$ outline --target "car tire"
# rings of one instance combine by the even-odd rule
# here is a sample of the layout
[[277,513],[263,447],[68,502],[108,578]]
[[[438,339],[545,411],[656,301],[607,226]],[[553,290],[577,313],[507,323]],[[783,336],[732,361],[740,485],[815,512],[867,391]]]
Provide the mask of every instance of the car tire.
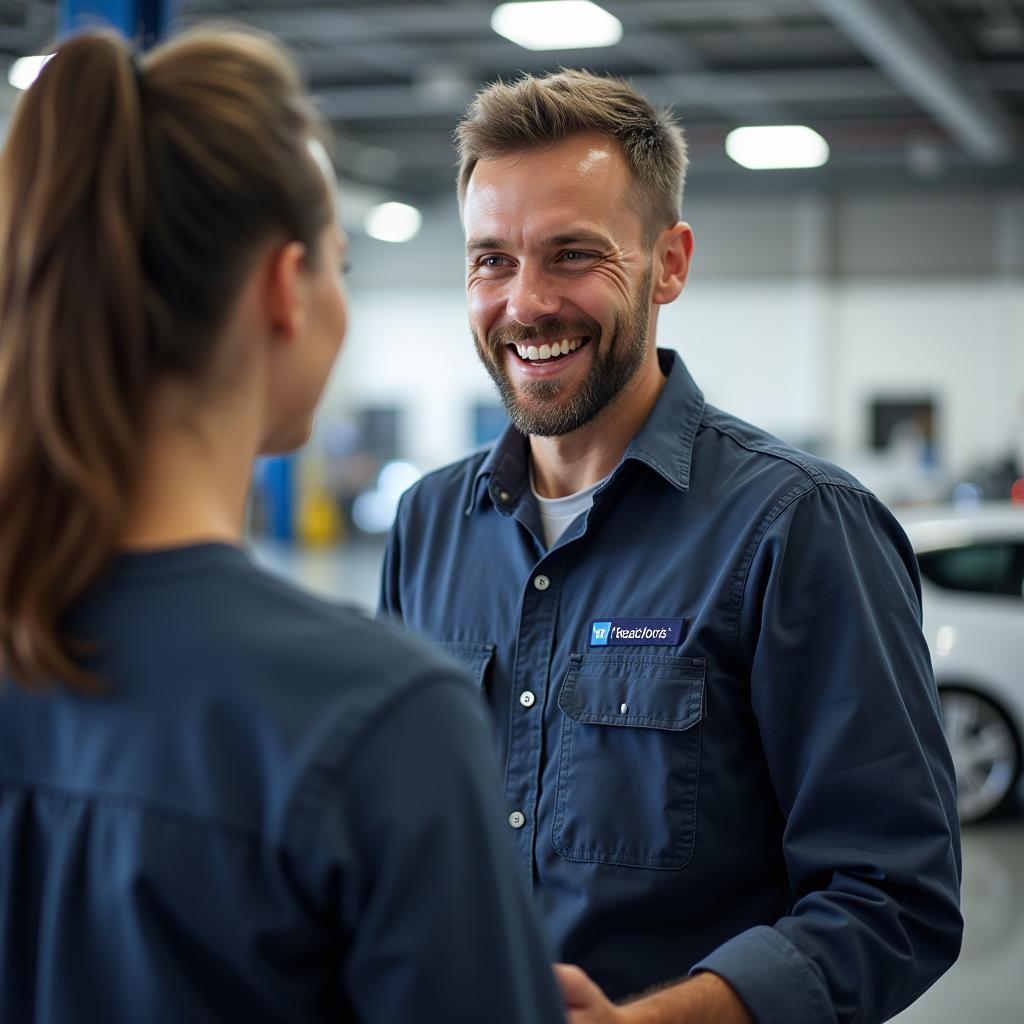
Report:
[[944,731],[952,756],[956,772],[960,821],[965,824],[987,819],[1005,810],[1014,802],[1022,765],[1021,739],[1005,711],[990,698],[967,686],[943,686],[939,691]]

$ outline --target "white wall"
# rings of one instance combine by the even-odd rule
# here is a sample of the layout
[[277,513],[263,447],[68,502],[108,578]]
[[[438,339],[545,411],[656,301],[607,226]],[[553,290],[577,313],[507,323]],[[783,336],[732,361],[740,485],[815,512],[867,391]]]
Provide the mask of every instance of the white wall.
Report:
[[829,426],[827,381],[831,342],[827,332],[832,307],[829,288],[819,281],[735,281],[691,282],[677,303],[660,309],[658,327],[658,345],[679,351],[708,401],[783,436],[802,440],[827,435]]
[[839,447],[849,450],[864,442],[868,433],[863,409],[870,397],[933,393],[939,402],[939,446],[952,470],[993,456],[1009,447],[1016,405],[1024,399],[1024,331],[1023,286],[997,281],[955,282],[852,283],[838,289],[837,325],[839,392],[841,396],[832,422]]

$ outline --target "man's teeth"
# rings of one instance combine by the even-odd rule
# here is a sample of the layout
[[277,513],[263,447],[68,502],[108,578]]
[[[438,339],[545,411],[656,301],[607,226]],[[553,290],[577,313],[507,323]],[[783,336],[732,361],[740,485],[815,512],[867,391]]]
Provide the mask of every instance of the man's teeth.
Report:
[[577,349],[580,343],[580,339],[563,339],[559,342],[545,343],[539,346],[517,344],[516,348],[520,357],[525,360],[545,360],[555,357],[565,355]]

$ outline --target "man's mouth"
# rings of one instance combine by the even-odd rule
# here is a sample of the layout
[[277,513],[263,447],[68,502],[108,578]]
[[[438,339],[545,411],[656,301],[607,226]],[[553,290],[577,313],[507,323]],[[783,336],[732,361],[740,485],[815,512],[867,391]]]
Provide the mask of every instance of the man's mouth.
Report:
[[521,361],[533,364],[553,363],[575,352],[590,342],[590,336],[585,336],[578,337],[546,340],[534,339],[526,343],[511,343],[507,346],[513,350]]

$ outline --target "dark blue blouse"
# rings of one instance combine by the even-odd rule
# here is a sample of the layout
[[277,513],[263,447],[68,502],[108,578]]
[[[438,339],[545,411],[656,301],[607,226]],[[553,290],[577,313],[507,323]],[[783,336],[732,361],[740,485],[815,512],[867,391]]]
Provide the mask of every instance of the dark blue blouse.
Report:
[[106,692],[95,698],[60,689],[35,697],[7,684],[0,692],[0,1020],[8,1024],[270,1021],[450,1022],[523,1024],[563,1019],[545,944],[532,919],[511,852],[479,698],[454,666],[392,629],[308,596],[258,571],[242,551],[221,544],[121,557],[109,577],[78,604],[68,630],[99,645],[88,666],[107,681]]

